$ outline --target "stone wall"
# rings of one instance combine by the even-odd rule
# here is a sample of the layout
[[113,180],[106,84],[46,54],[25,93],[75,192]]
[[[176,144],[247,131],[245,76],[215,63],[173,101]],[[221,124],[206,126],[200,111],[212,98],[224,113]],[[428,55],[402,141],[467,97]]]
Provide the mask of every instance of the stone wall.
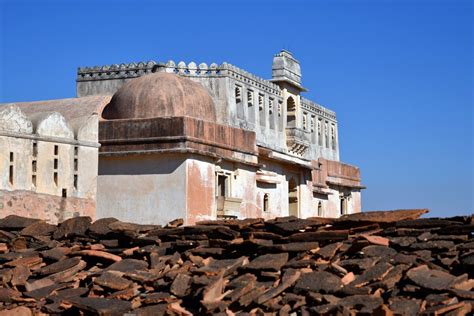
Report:
[[89,216],[95,220],[95,209],[96,207],[94,199],[88,199],[72,197],[64,198],[48,194],[37,193],[30,191],[20,190],[10,191],[0,190],[0,219],[9,215],[17,215],[32,218],[41,218],[52,224],[56,224],[66,219],[78,216]]

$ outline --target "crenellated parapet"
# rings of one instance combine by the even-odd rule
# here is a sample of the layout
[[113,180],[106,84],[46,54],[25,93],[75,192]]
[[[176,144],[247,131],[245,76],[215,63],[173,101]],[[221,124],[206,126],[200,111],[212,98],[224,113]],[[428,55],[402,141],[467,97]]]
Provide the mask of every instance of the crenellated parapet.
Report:
[[227,76],[242,82],[242,83],[253,87],[267,93],[281,96],[280,88],[275,84],[269,81],[259,77],[251,73],[231,64],[225,62],[220,65],[213,63],[209,66],[205,63],[201,63],[198,65],[194,62],[187,63],[181,61],[177,64],[171,60],[164,64],[159,64],[157,67],[158,71],[165,71],[171,73],[175,73],[180,75],[198,77],[207,77],[218,76],[223,77]]
[[149,62],[144,62],[124,64],[115,64],[102,66],[86,67],[78,67],[77,76],[76,82],[77,81],[108,80],[109,79],[118,79],[135,78],[153,72],[155,67],[158,64],[154,61],[147,61]]

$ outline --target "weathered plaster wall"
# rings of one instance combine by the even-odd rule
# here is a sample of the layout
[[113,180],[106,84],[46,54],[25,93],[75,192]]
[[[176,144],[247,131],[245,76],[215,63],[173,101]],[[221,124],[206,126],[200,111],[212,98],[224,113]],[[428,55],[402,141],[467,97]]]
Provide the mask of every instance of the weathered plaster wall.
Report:
[[15,215],[33,218],[40,218],[45,220],[50,223],[55,224],[69,218],[79,216],[89,216],[95,220],[95,201],[92,199],[85,199],[73,197],[64,198],[52,195],[36,193],[31,191],[21,190],[10,191],[0,190],[0,218],[10,215]]
[[216,215],[215,188],[215,165],[210,161],[202,157],[201,158],[194,157],[186,160],[186,203],[187,215],[185,219],[187,224],[193,224],[198,221],[213,219]]
[[123,157],[99,156],[99,172],[97,192],[97,218],[112,217],[125,221],[149,224],[164,224],[176,218],[186,218],[186,163],[183,156],[166,154],[150,155],[131,155]]

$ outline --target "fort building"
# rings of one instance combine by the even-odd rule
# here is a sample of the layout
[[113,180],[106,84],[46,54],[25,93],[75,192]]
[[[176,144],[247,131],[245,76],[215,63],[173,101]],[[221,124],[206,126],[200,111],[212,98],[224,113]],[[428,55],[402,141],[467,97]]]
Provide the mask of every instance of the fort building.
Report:
[[97,218],[114,217],[124,221],[162,224],[177,218],[184,218],[187,224],[220,217],[258,217],[269,218],[292,215],[299,217],[333,217],[361,211],[361,186],[359,169],[339,161],[338,124],[335,113],[301,95],[307,90],[302,86],[300,64],[288,51],[282,51],[273,58],[272,79],[265,80],[230,64],[160,63],[153,62],[79,68],[77,75],[77,97],[70,99],[2,104],[0,110],[0,217],[12,214],[42,217],[52,222],[79,215],[90,215]]

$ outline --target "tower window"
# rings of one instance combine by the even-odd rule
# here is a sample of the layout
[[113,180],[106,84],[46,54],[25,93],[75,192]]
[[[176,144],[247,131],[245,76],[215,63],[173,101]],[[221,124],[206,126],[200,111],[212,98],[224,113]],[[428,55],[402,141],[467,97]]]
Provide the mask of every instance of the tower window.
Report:
[[36,186],[37,181],[36,180],[36,176],[34,173],[32,176],[32,182],[33,186]]
[[32,162],[32,172],[37,172],[37,162],[38,161],[34,160]]
[[62,197],[65,198],[67,197],[67,189],[64,189],[63,187],[62,192]]
[[11,163],[12,162],[14,161],[14,153],[12,152],[10,152],[9,158]]
[[77,190],[78,184],[78,175],[76,174],[75,173],[74,178],[73,185],[76,190]]
[[58,155],[59,149],[58,145],[55,145],[54,148],[54,155]]
[[74,155],[77,156],[78,154],[78,146],[75,146],[74,149]]
[[54,169],[58,169],[58,159],[54,159]]
[[76,157],[74,160],[74,171],[78,171],[78,160]]
[[54,172],[53,175],[53,179],[56,186],[58,185],[58,172]]

